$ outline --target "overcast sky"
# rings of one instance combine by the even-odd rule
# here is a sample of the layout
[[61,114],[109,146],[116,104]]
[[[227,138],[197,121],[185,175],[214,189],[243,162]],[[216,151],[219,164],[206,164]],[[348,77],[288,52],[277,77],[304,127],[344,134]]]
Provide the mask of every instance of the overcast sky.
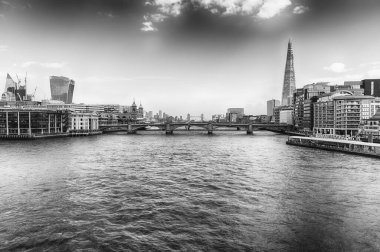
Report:
[[293,43],[297,88],[318,81],[330,81],[341,85],[344,80],[360,80],[364,78],[380,78],[380,1],[372,0],[173,0],[0,0],[0,77],[4,86],[7,72],[16,79],[16,72],[21,78],[28,71],[30,93],[37,86],[37,99],[50,98],[49,75],[63,75],[75,80],[74,102],[118,104],[130,105],[135,97],[137,103],[140,99],[146,110],[156,111],[160,109],[172,115],[191,115],[225,113],[228,107],[244,107],[249,114],[266,114],[266,101],[273,98],[280,99],[286,58],[287,41],[291,38]]

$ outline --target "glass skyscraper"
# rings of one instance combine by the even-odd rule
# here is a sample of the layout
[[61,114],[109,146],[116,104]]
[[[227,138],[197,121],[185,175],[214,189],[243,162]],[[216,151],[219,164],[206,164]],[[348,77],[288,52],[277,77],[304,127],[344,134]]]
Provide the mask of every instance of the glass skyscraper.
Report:
[[289,39],[288,45],[287,56],[285,70],[283,87],[282,94],[282,105],[285,106],[292,105],[292,97],[294,92],[296,88],[295,80],[294,61],[293,51],[292,47],[292,43]]
[[75,83],[75,81],[66,77],[60,76],[50,76],[50,82],[51,96],[52,100],[57,100],[62,101],[66,104],[71,104],[73,99],[73,95]]

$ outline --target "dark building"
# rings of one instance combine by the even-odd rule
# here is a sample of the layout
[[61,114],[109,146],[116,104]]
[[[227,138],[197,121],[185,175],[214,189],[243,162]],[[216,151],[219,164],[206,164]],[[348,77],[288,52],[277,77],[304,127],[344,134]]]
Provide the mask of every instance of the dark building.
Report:
[[296,89],[293,95],[293,113],[294,125],[297,129],[301,128],[303,129],[304,106],[304,92],[303,88],[298,88],[300,89]]
[[66,104],[71,104],[73,99],[73,95],[75,83],[75,81],[66,77],[58,76],[50,76],[50,80],[51,96],[52,100],[57,100],[62,101]]
[[0,109],[0,136],[29,135],[41,135],[61,133],[67,132],[68,128],[68,111],[57,111],[42,109]]
[[361,88],[364,89],[364,95],[367,95],[376,97],[380,97],[380,79],[363,79],[361,83]]

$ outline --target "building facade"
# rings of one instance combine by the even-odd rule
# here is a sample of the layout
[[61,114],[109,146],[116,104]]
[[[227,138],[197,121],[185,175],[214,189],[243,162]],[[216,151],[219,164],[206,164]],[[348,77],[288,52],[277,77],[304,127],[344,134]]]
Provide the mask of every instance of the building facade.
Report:
[[229,122],[237,122],[243,118],[244,114],[244,108],[228,108],[227,110],[226,117],[226,121]]
[[44,135],[60,133],[64,133],[68,131],[68,121],[69,111],[60,111],[44,109],[36,109],[38,108],[30,109],[8,108],[4,108],[0,110],[0,135],[5,135],[9,136],[16,135],[20,136],[21,135]]
[[274,108],[274,120],[275,124],[285,123],[291,125],[293,124],[293,107],[291,106],[279,106]]
[[74,91],[75,81],[66,77],[60,76],[50,76],[50,82],[51,96],[52,100],[57,100],[62,101],[67,104],[71,104],[73,100],[73,95]]
[[313,131],[316,133],[328,134],[347,135],[353,136],[358,134],[360,125],[371,116],[370,108],[375,99],[371,96],[355,95],[346,91],[342,91],[320,97],[318,101],[314,105],[314,126]]
[[75,112],[71,112],[69,116],[69,132],[80,132],[95,131],[99,130],[99,118],[98,114],[94,112],[92,113]]

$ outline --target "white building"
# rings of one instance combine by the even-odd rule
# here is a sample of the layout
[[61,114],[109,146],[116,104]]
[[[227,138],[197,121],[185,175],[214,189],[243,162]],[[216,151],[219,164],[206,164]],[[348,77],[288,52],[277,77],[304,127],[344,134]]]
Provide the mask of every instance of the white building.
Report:
[[282,123],[288,124],[291,125],[293,124],[292,114],[292,110],[281,110],[279,113],[279,122]]
[[69,118],[69,131],[94,131],[99,130],[99,117],[95,112],[91,113],[71,112]]

